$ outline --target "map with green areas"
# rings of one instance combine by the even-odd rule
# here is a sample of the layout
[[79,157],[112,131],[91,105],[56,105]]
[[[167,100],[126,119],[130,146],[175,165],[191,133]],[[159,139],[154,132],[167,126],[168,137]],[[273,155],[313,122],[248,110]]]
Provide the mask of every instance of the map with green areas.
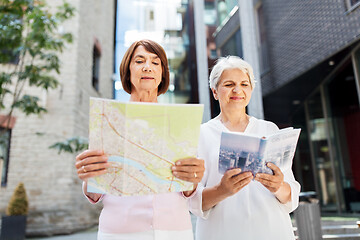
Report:
[[128,196],[154,194],[192,190],[194,184],[175,178],[170,170],[176,160],[192,157],[196,157],[199,134],[203,111],[203,104],[170,104],[127,102],[96,98],[90,98],[89,129],[89,150],[102,150],[108,155],[111,166],[106,174],[88,179],[88,192],[105,193],[120,196]]

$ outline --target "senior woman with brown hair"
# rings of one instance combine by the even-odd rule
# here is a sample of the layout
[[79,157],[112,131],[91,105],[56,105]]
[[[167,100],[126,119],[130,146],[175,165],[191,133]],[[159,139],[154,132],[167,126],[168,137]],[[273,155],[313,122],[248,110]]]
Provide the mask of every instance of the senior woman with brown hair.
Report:
[[[258,172],[254,177],[251,172],[244,172],[238,168],[229,170],[223,175],[219,173],[218,168],[221,132],[241,132],[262,136],[273,133],[279,130],[277,126],[271,122],[257,119],[246,114],[246,107],[249,103],[255,84],[252,67],[236,55],[218,59],[210,74],[210,85],[214,98],[219,101],[221,113],[216,117],[201,126],[198,156],[205,160],[205,174],[194,197],[190,200],[192,212],[198,216],[196,231],[196,240],[228,240],[238,239],[255,240],[264,239],[269,240],[294,239],[293,230],[289,213],[297,207],[300,188],[299,183],[295,181],[291,168],[283,172],[280,168],[270,162],[266,165],[273,171],[272,175]],[[237,144],[247,144],[245,141]]]
[[[122,197],[92,193],[87,192],[87,179],[96,176],[106,173],[107,169],[109,165],[107,156],[101,151],[97,150],[87,150],[76,156],[76,165],[78,176],[83,182],[83,191],[87,199],[92,203],[96,203],[102,200],[104,206],[99,219],[99,223],[98,240],[120,240],[124,239],[129,240],[135,239],[150,240],[160,240],[171,239],[188,240],[193,239],[192,229],[187,200],[191,198],[197,184],[202,178],[204,171],[204,161],[196,158],[181,159],[181,161],[177,161],[172,170],[174,176],[180,179],[195,183],[194,190],[181,193],[172,193],[142,196]],[[169,74],[167,58],[165,52],[161,46],[155,42],[150,40],[142,40],[136,42],[131,45],[125,54],[120,66],[120,71],[121,79],[124,90],[130,94],[130,101],[139,102],[152,102],[156,103],[158,95],[165,93],[169,85]]]

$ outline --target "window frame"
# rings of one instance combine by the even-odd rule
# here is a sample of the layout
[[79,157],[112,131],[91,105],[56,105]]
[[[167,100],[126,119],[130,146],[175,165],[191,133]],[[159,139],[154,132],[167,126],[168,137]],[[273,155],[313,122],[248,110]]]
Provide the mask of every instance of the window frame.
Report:
[[94,89],[98,92],[99,92],[100,73],[100,69],[101,53],[101,47],[99,42],[95,37],[94,46],[93,44],[92,63],[92,85]]
[[[7,141],[4,148],[6,153],[5,154],[5,158],[1,159],[3,160],[0,174],[0,179],[1,187],[5,187],[7,184],[8,173],[10,158],[10,154],[11,140],[12,130],[11,128],[7,128],[7,129],[1,126],[0,127],[0,131],[2,135],[3,131],[6,131],[8,136],[7,137]],[[0,149],[2,146],[2,144],[0,140]]]
[[357,3],[352,3],[351,0],[344,0],[346,11],[346,13],[349,13],[353,11],[360,6],[360,1],[356,2]]

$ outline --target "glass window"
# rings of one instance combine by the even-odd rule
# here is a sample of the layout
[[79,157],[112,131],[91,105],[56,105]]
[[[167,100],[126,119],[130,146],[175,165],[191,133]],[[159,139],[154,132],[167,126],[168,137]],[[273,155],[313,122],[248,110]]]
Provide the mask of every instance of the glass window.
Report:
[[347,10],[352,10],[359,6],[360,6],[360,0],[345,0],[345,3]]
[[326,96],[328,104],[327,108],[330,127],[330,136],[332,143],[335,168],[339,175],[341,192],[340,190],[339,196],[343,195],[344,203],[341,208],[347,212],[360,212],[360,175],[358,174],[360,171],[360,154],[358,140],[360,137],[360,111],[353,67],[350,61],[344,66],[341,72],[337,73],[332,80],[325,84]]
[[307,127],[306,122],[305,109],[302,107],[293,115],[292,120],[293,127],[297,128],[301,128],[301,133],[298,142],[297,150],[294,157],[293,164],[293,171],[296,179],[301,185],[301,191],[303,192],[312,191],[316,191],[317,187],[316,187],[314,179],[313,166],[311,159],[311,152],[309,143],[309,139]]
[[[0,63],[18,64],[19,60],[19,49],[20,51],[19,45],[22,40],[22,31],[23,29],[22,24],[22,20],[20,19],[18,14],[10,12],[4,8],[2,8],[2,12],[0,14],[0,34],[1,38],[0,43],[1,43],[0,54]],[[11,33],[9,36],[9,31],[11,28]]]
[[11,131],[10,129],[6,130],[6,129],[0,127],[0,172],[1,182],[1,186],[6,186],[7,180],[7,176],[9,157],[10,139],[11,135]]
[[269,62],[268,55],[267,50],[268,52],[267,41],[267,37],[265,29],[265,24],[263,7],[261,4],[257,9],[258,26],[259,36],[259,43],[260,63],[260,68],[261,74],[269,70]]
[[351,7],[352,6],[353,6],[359,3],[360,3],[360,0],[350,0]]
[[207,25],[215,25],[216,23],[216,11],[214,2],[205,2],[204,17],[204,23]]
[[320,202],[322,206],[322,210],[326,211],[335,212],[337,211],[336,184],[335,177],[333,173],[332,166],[330,149],[329,142],[327,136],[327,125],[322,105],[322,97],[319,91],[307,101],[308,121],[308,125],[310,141],[312,146],[313,154],[313,161],[315,161],[315,170],[319,187],[318,194],[320,198]]
[[240,28],[221,48],[221,55],[224,56],[231,55],[235,55],[241,57],[243,57],[241,34]]
[[[139,0],[135,1],[119,0],[118,17],[116,40],[116,51],[115,55],[116,75],[118,82],[120,80],[118,67],[125,52],[134,41],[141,39],[150,39],[155,41],[161,45],[164,49],[168,59],[170,79],[169,89],[166,93],[159,96],[158,101],[161,103],[198,103],[198,91],[196,61],[194,15],[193,1],[184,0],[164,1],[157,1]],[[214,1],[205,2],[205,12],[204,17],[207,24],[210,24],[216,20],[216,11],[214,17]],[[123,89],[119,88],[115,93],[115,98],[122,101],[126,101],[130,98]],[[124,22],[128,24],[121,24]]]
[[96,91],[99,91],[99,77],[100,61],[100,57],[101,55],[99,46],[96,45],[98,44],[95,44],[93,50],[93,57],[92,74],[92,85]]

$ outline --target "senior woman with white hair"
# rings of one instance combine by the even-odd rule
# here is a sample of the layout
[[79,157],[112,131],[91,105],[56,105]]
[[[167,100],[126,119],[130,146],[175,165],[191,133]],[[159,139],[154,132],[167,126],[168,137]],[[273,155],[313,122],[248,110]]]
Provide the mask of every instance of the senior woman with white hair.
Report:
[[[269,162],[266,166],[273,170],[273,174],[258,173],[254,177],[251,172],[243,172],[238,168],[229,170],[223,175],[219,173],[218,168],[221,132],[243,132],[261,136],[278,131],[278,127],[272,122],[257,119],[246,114],[246,107],[249,103],[255,84],[252,66],[240,58],[235,56],[228,56],[218,60],[210,75],[210,85],[214,98],[219,101],[221,113],[216,117],[201,126],[198,156],[205,160],[205,173],[200,185],[196,194],[190,201],[190,208],[193,214],[197,215],[196,240],[211,240],[244,239],[248,240],[271,239],[295,239],[289,214],[297,207],[300,189],[299,183],[295,180],[291,169],[283,172],[275,165]],[[244,142],[238,144],[248,144]]]

